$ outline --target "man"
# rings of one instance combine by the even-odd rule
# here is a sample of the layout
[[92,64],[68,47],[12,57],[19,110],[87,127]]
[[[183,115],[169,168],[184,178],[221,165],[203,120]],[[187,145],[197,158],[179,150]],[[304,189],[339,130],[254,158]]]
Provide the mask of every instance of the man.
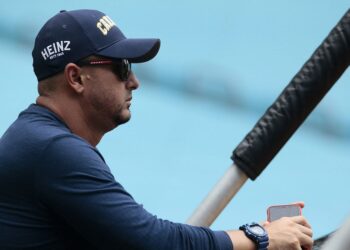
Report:
[[33,53],[33,67],[39,83],[38,88],[39,96],[34,104],[20,114],[18,118],[3,135],[0,142],[0,249],[197,249],[201,250],[210,249],[230,250],[249,249],[299,249],[312,249],[312,230],[304,217],[285,218],[263,226],[256,224],[242,226],[240,231],[213,231],[208,228],[195,227],[159,219],[145,210],[142,206],[136,203],[131,196],[114,178],[102,156],[96,148],[104,134],[129,120],[132,92],[138,88],[139,82],[131,70],[131,63],[145,62],[153,58],[158,52],[160,45],[160,39],[127,39],[108,16],[96,10],[78,10],[74,11],[62,11],[47,22],[42,28],[36,38]]

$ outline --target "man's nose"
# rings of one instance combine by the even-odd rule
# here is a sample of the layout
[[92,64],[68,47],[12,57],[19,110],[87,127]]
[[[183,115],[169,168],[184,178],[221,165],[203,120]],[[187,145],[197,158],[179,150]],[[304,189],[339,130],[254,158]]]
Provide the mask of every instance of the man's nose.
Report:
[[136,90],[139,86],[140,85],[139,81],[136,76],[132,71],[127,82],[127,88],[132,90]]

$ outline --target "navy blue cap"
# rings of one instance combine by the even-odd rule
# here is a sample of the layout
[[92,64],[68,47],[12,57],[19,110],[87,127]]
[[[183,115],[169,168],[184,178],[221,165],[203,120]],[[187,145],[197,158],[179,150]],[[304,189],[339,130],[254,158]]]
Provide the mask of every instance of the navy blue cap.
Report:
[[34,71],[39,81],[51,76],[62,71],[67,64],[71,62],[76,62],[81,59],[90,55],[98,55],[111,58],[120,59],[127,59],[132,63],[146,62],[156,56],[160,47],[160,39],[127,39],[114,22],[106,15],[100,11],[92,10],[75,10],[73,11],[62,11],[47,21],[37,35],[32,53]]

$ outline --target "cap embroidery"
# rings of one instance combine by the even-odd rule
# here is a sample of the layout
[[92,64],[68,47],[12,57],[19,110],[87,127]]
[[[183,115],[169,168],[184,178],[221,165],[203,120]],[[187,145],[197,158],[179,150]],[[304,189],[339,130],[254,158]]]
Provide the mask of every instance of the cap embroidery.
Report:
[[51,60],[57,57],[64,55],[64,51],[69,51],[71,50],[70,47],[69,48],[71,42],[69,41],[59,41],[51,44],[44,48],[41,52],[41,54],[44,60],[45,60],[48,58]]
[[107,16],[103,16],[97,23],[96,25],[99,30],[101,31],[103,35],[107,35],[110,29],[114,26],[116,26],[116,24]]

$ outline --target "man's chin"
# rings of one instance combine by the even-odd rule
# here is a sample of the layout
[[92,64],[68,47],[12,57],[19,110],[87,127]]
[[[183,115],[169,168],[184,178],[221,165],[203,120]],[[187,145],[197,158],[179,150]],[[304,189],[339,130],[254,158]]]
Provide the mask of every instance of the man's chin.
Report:
[[131,113],[129,112],[126,114],[117,116],[114,120],[117,126],[128,122],[131,118]]

